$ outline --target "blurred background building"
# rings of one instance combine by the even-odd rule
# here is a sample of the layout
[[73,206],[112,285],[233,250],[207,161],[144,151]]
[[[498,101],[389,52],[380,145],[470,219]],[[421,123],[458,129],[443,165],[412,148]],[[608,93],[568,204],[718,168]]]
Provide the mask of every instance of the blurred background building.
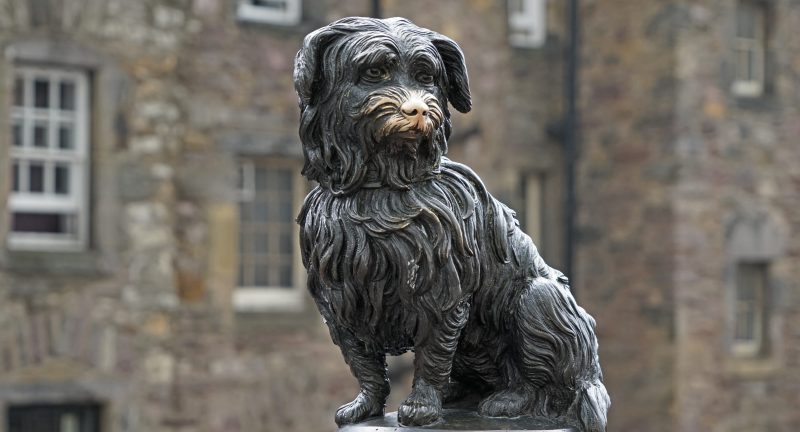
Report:
[[[457,40],[466,54],[474,103],[471,114],[455,114],[450,158],[472,165],[497,197],[511,205],[552,266],[570,269],[580,303],[597,318],[602,362],[612,400],[609,431],[795,431],[800,429],[800,37],[800,0],[582,0],[571,27],[568,0],[459,1],[385,0],[0,0],[0,236],[0,432],[333,431],[333,411],[353,396],[357,387],[304,290],[294,217],[309,186],[300,176],[301,150],[297,135],[298,107],[292,85],[293,58],[305,34],[337,18],[352,15],[404,16]],[[574,63],[568,55],[574,29],[579,35]],[[570,111],[572,77],[580,90]]]

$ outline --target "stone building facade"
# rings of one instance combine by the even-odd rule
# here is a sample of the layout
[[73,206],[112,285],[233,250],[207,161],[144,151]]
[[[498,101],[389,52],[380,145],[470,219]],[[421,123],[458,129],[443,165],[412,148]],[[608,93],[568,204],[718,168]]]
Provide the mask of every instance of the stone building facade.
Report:
[[[0,192],[5,211],[0,212],[0,263],[0,431],[24,429],[31,418],[52,419],[63,429],[93,423],[102,431],[333,431],[332,412],[356,392],[355,384],[306,295],[291,222],[307,185],[298,175],[302,157],[296,131],[298,112],[291,77],[293,57],[306,33],[339,17],[372,14],[372,1],[84,0],[0,0]],[[588,0],[582,3],[581,95],[582,147],[577,167],[576,288],[582,304],[598,319],[602,361],[613,402],[609,430],[746,431],[797,429],[800,388],[798,323],[800,152],[800,37],[800,5],[796,0],[753,1],[764,13],[763,87],[759,95],[734,93],[738,1],[620,1],[611,6]],[[467,115],[455,114],[450,156],[474,167],[497,197],[513,206],[552,266],[563,266],[563,161],[558,129],[561,121],[565,2],[549,0],[542,17],[516,8],[538,2],[383,0],[383,16],[402,16],[456,39],[465,51],[475,109]],[[750,352],[737,331],[738,307],[759,315],[758,349]],[[741,274],[766,274],[759,303],[739,296]],[[509,37],[517,23],[546,24],[544,38],[519,41]],[[272,3],[286,8],[265,13]]]
[[800,4],[796,1],[703,1],[656,1],[582,2],[581,99],[583,140],[577,175],[579,199],[577,277],[580,300],[597,318],[602,362],[614,403],[610,420],[613,430],[684,431],[791,431],[800,427],[800,415],[797,411],[800,383],[798,326],[800,322],[800,189],[797,164],[800,157],[800,36]]

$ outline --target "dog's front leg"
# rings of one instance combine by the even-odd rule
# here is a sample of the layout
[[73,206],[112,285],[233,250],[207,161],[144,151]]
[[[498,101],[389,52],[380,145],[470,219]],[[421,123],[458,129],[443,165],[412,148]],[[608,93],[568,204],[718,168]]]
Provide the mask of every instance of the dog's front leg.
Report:
[[398,419],[401,424],[408,426],[418,426],[427,425],[435,422],[441,418],[442,410],[442,393],[449,379],[460,333],[467,321],[469,309],[469,305],[466,301],[442,315],[442,320],[436,328],[431,329],[429,336],[424,342],[415,346],[415,357],[414,362],[415,372],[412,392],[400,406],[398,410]]
[[356,337],[352,332],[334,325],[329,320],[328,325],[334,342],[339,346],[346,362],[359,383],[360,391],[353,401],[342,406],[336,411],[335,420],[339,426],[358,422],[367,418],[384,414],[385,403],[390,391],[390,386],[386,367],[385,354],[380,350],[372,349]]

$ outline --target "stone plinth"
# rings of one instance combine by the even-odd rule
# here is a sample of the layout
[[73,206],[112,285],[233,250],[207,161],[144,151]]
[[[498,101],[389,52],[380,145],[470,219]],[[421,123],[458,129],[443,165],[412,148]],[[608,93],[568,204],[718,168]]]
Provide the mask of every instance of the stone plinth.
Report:
[[445,410],[442,421],[433,425],[422,427],[403,427],[398,424],[396,412],[390,413],[381,418],[374,418],[357,424],[344,426],[338,432],[412,432],[416,431],[435,432],[451,431],[472,432],[528,431],[549,432],[578,432],[574,428],[556,423],[551,420],[528,417],[522,417],[510,419],[506,418],[486,418],[478,416],[475,412],[462,410]]

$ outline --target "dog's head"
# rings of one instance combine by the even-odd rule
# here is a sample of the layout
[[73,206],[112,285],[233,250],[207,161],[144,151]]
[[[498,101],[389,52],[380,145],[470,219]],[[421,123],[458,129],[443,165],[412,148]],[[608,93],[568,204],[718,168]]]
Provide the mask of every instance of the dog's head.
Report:
[[462,52],[453,40],[432,31],[421,28],[403,18],[379,19],[354,17],[342,19],[308,34],[295,60],[294,82],[299,98],[301,113],[300,135],[305,155],[304,175],[338,194],[345,194],[363,187],[385,186],[406,189],[410,183],[426,179],[438,169],[439,160],[446,152],[450,126],[448,103],[460,112],[469,112],[471,105],[467,74]]

